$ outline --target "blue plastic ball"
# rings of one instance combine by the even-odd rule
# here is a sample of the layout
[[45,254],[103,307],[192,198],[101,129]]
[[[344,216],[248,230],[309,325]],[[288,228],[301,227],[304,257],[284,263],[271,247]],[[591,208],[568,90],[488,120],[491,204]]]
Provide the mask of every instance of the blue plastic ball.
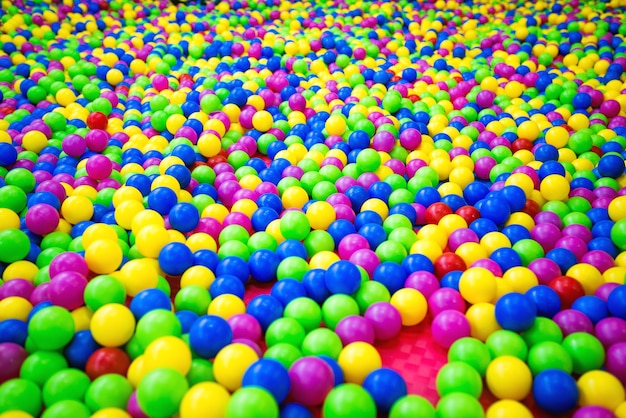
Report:
[[264,283],[269,282],[275,279],[278,266],[280,263],[280,258],[275,252],[265,249],[255,251],[251,254],[248,260],[248,264],[251,277],[257,281]]
[[28,335],[28,326],[26,322],[16,319],[7,319],[0,322],[0,343],[11,342],[19,345],[24,346],[26,339]]
[[559,312],[561,308],[561,302],[558,293],[547,285],[537,285],[529,289],[526,294],[535,304],[538,316],[551,318]]
[[245,292],[245,287],[241,280],[235,276],[228,274],[224,275],[221,275],[216,278],[211,285],[209,289],[209,293],[213,299],[221,295],[226,294],[230,294],[235,295],[241,299],[243,299]]
[[279,300],[283,307],[285,307],[293,300],[297,298],[307,296],[306,289],[304,285],[300,281],[290,278],[286,278],[281,280],[280,280],[272,286],[270,294],[274,297]]
[[626,320],[626,285],[621,285],[614,288],[611,292],[608,298],[607,302],[607,306],[609,311],[613,316],[621,318]]
[[196,320],[189,330],[189,343],[194,352],[207,359],[214,358],[221,349],[232,342],[232,331],[230,326],[226,320],[218,316],[212,315],[204,315]]
[[306,407],[300,404],[296,403],[288,403],[281,407],[279,418],[313,418],[313,415],[310,410]]
[[216,275],[220,276],[223,275],[232,275],[238,278],[243,284],[247,283],[248,279],[250,275],[250,271],[248,262],[239,257],[235,256],[226,257],[218,263],[216,271]]
[[184,233],[190,232],[196,228],[200,219],[200,215],[197,208],[193,204],[184,202],[176,204],[172,207],[169,213],[169,222],[174,229]]
[[384,285],[389,291],[391,295],[404,287],[404,284],[407,278],[407,274],[403,267],[393,262],[383,262],[376,267],[372,279]]
[[171,242],[162,248],[159,254],[158,261],[161,268],[166,274],[173,276],[180,276],[190,267],[194,264],[194,256],[190,249],[185,244],[178,242]]
[[377,408],[381,412],[386,413],[390,410],[393,404],[400,398],[407,395],[407,386],[402,376],[394,370],[387,368],[379,368],[368,374],[363,383],[363,387],[373,398]]
[[533,324],[537,315],[537,310],[533,300],[529,297],[520,293],[512,292],[502,296],[496,303],[495,308],[495,316],[498,323],[503,329],[519,332],[529,329]]
[[535,378],[533,384],[533,394],[535,401],[540,408],[552,414],[564,414],[576,407],[579,397],[579,391],[575,380],[570,374],[558,369],[550,369],[540,372]]
[[260,295],[253,298],[248,304],[246,312],[256,318],[264,331],[268,328],[271,323],[282,316],[283,312],[283,307],[279,300],[273,296],[269,295]]
[[326,285],[325,276],[327,271],[320,269],[311,269],[305,273],[302,279],[302,282],[305,288],[307,296],[312,299],[321,304],[328,298],[331,294]]
[[172,306],[170,298],[166,293],[159,289],[154,288],[152,289],[146,289],[139,292],[132,300],[130,304],[130,309],[134,316],[138,320],[151,310],[160,309],[171,310]]
[[332,294],[345,294],[350,295],[357,291],[361,282],[361,277],[359,269],[354,264],[344,260],[339,260],[332,264],[327,270],[325,276],[325,281],[326,287],[330,292]]
[[573,303],[571,308],[579,311],[583,313],[595,324],[601,320],[609,316],[609,312],[606,304],[604,300],[597,296],[591,295],[586,295],[579,298]]
[[63,353],[68,362],[68,365],[73,368],[84,369],[89,358],[97,349],[101,348],[99,344],[94,339],[90,330],[83,330],[75,333],[75,334],[72,340],[65,348]]
[[289,393],[290,387],[290,380],[288,370],[279,362],[273,359],[261,359],[249,366],[244,374],[242,382],[242,387],[251,386],[257,386],[265,389],[272,394],[279,404],[283,402]]

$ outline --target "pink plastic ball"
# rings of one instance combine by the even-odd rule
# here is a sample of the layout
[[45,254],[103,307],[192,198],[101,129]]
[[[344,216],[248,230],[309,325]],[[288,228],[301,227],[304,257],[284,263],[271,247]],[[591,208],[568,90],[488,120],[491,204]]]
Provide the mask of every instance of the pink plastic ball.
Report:
[[59,214],[53,206],[44,203],[40,203],[32,206],[28,211],[25,218],[26,225],[30,231],[38,235],[46,235],[52,232],[57,228],[60,219]]
[[369,243],[366,238],[358,234],[350,234],[341,239],[338,248],[338,253],[341,259],[348,260],[352,255],[356,251],[362,249],[370,249]]
[[344,346],[353,342],[362,341],[370,344],[374,344],[375,338],[375,334],[374,329],[370,321],[361,316],[356,315],[352,315],[344,318],[339,322],[335,329],[335,331],[341,340]]
[[626,320],[615,317],[607,317],[609,318],[604,318],[597,323],[595,327],[595,332],[596,336],[606,349],[607,348],[618,343],[626,343]]
[[87,277],[89,273],[89,269],[87,263],[84,258],[77,253],[71,252],[65,252],[56,256],[50,264],[49,269],[50,277],[54,277],[59,274],[68,271],[76,272],[85,277]]
[[365,318],[370,321],[374,329],[375,335],[375,339],[379,341],[385,341],[396,337],[400,333],[402,326],[402,321],[401,316],[397,309],[390,303],[386,302],[377,302],[368,307],[364,315]]
[[436,290],[429,296],[428,300],[429,310],[433,316],[437,316],[440,313],[447,310],[452,310],[464,313],[466,309],[466,305],[465,301],[461,295],[457,290],[450,288],[441,288]]
[[458,339],[470,336],[471,331],[469,322],[463,313],[453,310],[447,310],[439,313],[434,319],[431,326],[432,335],[436,342],[443,347],[448,348]]
[[248,339],[257,342],[261,339],[262,333],[261,327],[257,319],[251,315],[243,313],[245,314],[237,314],[227,319],[233,333],[233,339]]
[[34,284],[24,279],[19,278],[6,281],[0,287],[0,300],[10,297],[16,296],[26,299],[30,298],[35,288]]
[[371,278],[376,268],[380,264],[380,260],[377,254],[373,251],[367,248],[357,250],[350,256],[349,261],[354,264],[363,268]]
[[321,404],[332,389],[334,384],[334,374],[331,367],[323,360],[317,357],[307,356],[296,360],[289,369],[289,374],[291,386],[290,391],[290,395],[295,401],[307,406],[316,406]]
[[578,332],[582,332],[593,333],[594,327],[590,319],[583,313],[579,311],[571,309],[566,309],[556,314],[553,319],[562,330],[564,336]]
[[418,271],[410,274],[407,278],[405,282],[404,287],[411,288],[415,289],[419,291],[428,299],[436,290],[440,289],[439,282],[437,278],[434,274],[427,271]]
[[69,310],[73,310],[84,305],[83,293],[87,284],[85,277],[75,272],[67,271],[58,274],[52,278],[48,289],[50,300],[54,305],[61,306]]

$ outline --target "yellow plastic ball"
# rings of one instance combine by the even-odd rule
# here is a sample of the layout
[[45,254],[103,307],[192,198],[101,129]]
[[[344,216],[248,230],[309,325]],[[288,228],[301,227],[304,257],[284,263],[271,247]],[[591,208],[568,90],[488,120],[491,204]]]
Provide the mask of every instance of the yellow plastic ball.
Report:
[[428,239],[419,239],[410,247],[410,254],[420,254],[426,256],[430,261],[434,263],[437,259],[437,258],[443,254],[443,251],[440,245],[435,241]]
[[87,227],[83,233],[82,238],[82,243],[84,248],[88,248],[93,243],[99,240],[106,239],[114,241],[117,241],[118,236],[114,228],[107,224],[96,223]]
[[196,285],[202,287],[208,290],[215,279],[214,273],[208,268],[204,266],[199,265],[197,266],[193,266],[186,270],[181,277],[180,283],[181,289],[187,286]]
[[107,347],[119,347],[127,343],[133,335],[135,328],[135,319],[130,309],[123,305],[119,304],[107,304],[97,310],[93,315],[90,326],[93,337],[98,344]]
[[24,279],[28,281],[33,282],[36,275],[39,271],[39,267],[35,264],[29,261],[24,260],[20,260],[12,263],[7,266],[3,272],[2,277],[5,282],[9,280],[18,279]]
[[335,253],[331,251],[320,251],[312,256],[309,262],[309,267],[312,269],[319,269],[326,270],[334,263],[340,260],[340,257]]
[[382,366],[382,360],[378,352],[375,347],[365,342],[354,342],[345,346],[340,353],[337,361],[344,374],[344,378],[346,383],[362,384],[368,374]]
[[144,210],[144,207],[142,203],[133,200],[129,200],[120,204],[115,210],[114,214],[115,220],[119,226],[127,230],[131,230],[132,226],[132,221],[138,214]]
[[491,303],[482,302],[473,305],[469,307],[465,314],[471,329],[471,336],[484,342],[494,332],[501,328],[496,320],[495,313],[495,306]]
[[566,146],[569,140],[569,132],[564,128],[560,126],[550,128],[546,133],[545,136],[546,143],[552,145],[557,148],[562,148]]
[[336,214],[333,206],[326,202],[322,201],[318,201],[313,203],[307,208],[306,215],[312,228],[320,230],[327,230],[331,223],[336,220]]
[[99,410],[92,415],[91,418],[131,418],[131,415],[122,409],[116,408],[110,407],[112,408],[106,408]]
[[22,142],[22,146],[25,150],[34,152],[38,154],[48,145],[48,140],[44,133],[36,130],[26,132],[23,137]]
[[337,115],[331,115],[327,120],[325,124],[326,131],[330,135],[334,135],[339,136],[343,135],[347,128],[346,120],[343,116]]
[[90,246],[85,249],[85,259],[90,270],[97,274],[109,274],[116,270],[121,264],[123,257],[123,253],[117,240],[105,239],[100,239],[90,244]]
[[226,207],[220,204],[210,204],[203,210],[202,215],[203,218],[208,217],[218,220],[221,224],[230,212]]
[[186,393],[181,402],[180,409],[180,418],[221,418],[225,416],[227,407],[230,399],[230,393],[220,384],[213,382],[201,382],[190,388]]
[[492,404],[486,411],[486,418],[509,418],[513,417],[518,418],[533,418],[534,416],[527,407],[523,404],[514,400],[504,399],[505,400],[500,400]]
[[539,284],[538,279],[535,273],[531,270],[525,267],[517,266],[518,267],[513,267],[505,271],[502,277],[503,280],[507,281],[513,291],[520,293],[524,293],[531,288]]
[[626,401],[624,402],[622,402],[614,411],[616,418],[626,418]]
[[586,295],[593,295],[599,286],[605,283],[601,273],[595,266],[585,263],[579,263],[574,265],[566,272],[566,276],[572,277],[580,283],[584,289]]
[[0,208],[0,231],[8,229],[20,229],[20,218],[16,213],[9,209],[4,208]]
[[459,283],[459,290],[464,299],[470,303],[474,304],[484,302],[491,302],[496,298],[497,287],[496,278],[492,272],[482,267],[471,267],[462,273]]
[[387,218],[389,211],[389,209],[385,202],[380,199],[376,198],[370,198],[364,202],[361,208],[361,212],[368,210],[375,212],[383,218],[383,220]]
[[218,155],[221,150],[221,143],[220,138],[213,134],[210,133],[200,136],[197,143],[198,150],[202,156],[209,158]]
[[485,248],[478,243],[472,242],[465,242],[456,249],[455,254],[462,258],[466,265],[466,266],[470,266],[478,260],[488,258],[488,254]]
[[608,207],[609,216],[612,221],[616,222],[622,219],[626,219],[626,196],[620,196],[613,199],[610,203]]
[[153,258],[157,258],[162,248],[170,242],[170,236],[168,232],[164,227],[157,225],[149,225],[142,228],[135,236],[135,245],[143,257]]
[[567,200],[570,192],[570,184],[565,177],[557,174],[547,175],[541,182],[540,185],[540,192],[544,199],[551,201],[563,201]]
[[272,127],[273,123],[273,118],[271,114],[267,111],[263,110],[259,110],[253,115],[252,120],[252,124],[255,129],[261,132],[265,132],[269,131]]
[[223,294],[214,298],[211,302],[207,314],[219,316],[227,320],[235,315],[245,313],[246,309],[245,303],[238,296],[231,294]]
[[165,223],[163,217],[157,212],[153,210],[149,209],[144,209],[138,213],[131,221],[131,230],[136,236],[142,228],[151,225],[155,225],[165,228]]
[[400,313],[402,320],[402,324],[405,326],[411,326],[416,325],[422,322],[426,316],[428,309],[428,304],[424,295],[416,289],[410,288],[405,288],[397,291],[392,295],[390,302],[398,311]]
[[308,194],[302,187],[298,186],[291,186],[286,189],[283,193],[281,198],[285,209],[294,209],[292,208],[301,209],[308,202],[309,198]]
[[172,336],[164,336],[152,341],[146,348],[144,353],[145,365],[148,370],[153,370],[157,368],[166,367],[176,370],[184,375],[188,373],[191,367],[192,355],[190,348],[182,339]]
[[583,406],[592,405],[601,406],[610,410],[615,410],[621,403],[625,401],[625,394],[624,387],[618,378],[610,373],[602,370],[592,370],[582,375],[578,380],[577,384],[579,391],[579,405]]
[[230,391],[233,392],[241,387],[243,376],[248,367],[259,359],[258,355],[250,346],[239,343],[234,343],[223,348],[216,356],[213,363],[213,372],[216,381]]
[[61,208],[61,214],[65,220],[71,224],[76,224],[83,221],[86,221],[92,218],[94,211],[92,202],[87,197],[81,196],[69,196],[63,201]]
[[210,250],[216,252],[217,250],[217,244],[213,238],[213,237],[206,233],[194,233],[187,238],[186,244],[194,253],[199,250],[204,249]]
[[0,322],[9,319],[17,319],[23,321],[27,321],[28,316],[33,307],[31,303],[27,299],[17,296],[10,296],[0,300]]
[[72,317],[74,321],[75,328],[75,332],[84,330],[88,330],[90,327],[91,320],[93,316],[93,312],[86,306],[81,307],[76,309],[71,312]]
[[119,277],[120,281],[124,284],[127,294],[133,297],[143,290],[151,288],[156,288],[158,283],[158,272],[152,259],[135,259],[129,261],[122,266]]
[[523,361],[518,358],[513,356],[505,355],[493,359],[487,368],[486,375],[486,382],[489,389],[494,396],[499,399],[507,399],[519,401],[524,399],[530,392],[532,384],[532,375],[530,369]]

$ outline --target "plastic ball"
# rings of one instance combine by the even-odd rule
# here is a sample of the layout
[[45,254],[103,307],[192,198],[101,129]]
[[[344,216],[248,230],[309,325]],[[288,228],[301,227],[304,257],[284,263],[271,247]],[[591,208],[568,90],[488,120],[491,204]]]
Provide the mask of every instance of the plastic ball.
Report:
[[626,380],[626,343],[622,342],[614,344],[608,348],[606,355],[606,365],[605,363],[606,370],[619,379],[623,384]]
[[364,388],[352,383],[346,383],[335,388],[329,393],[324,402],[322,410],[325,417],[332,418],[354,418],[358,417],[367,418],[372,418],[376,417],[376,405],[370,394]]
[[444,310],[437,315],[433,320],[431,327],[433,337],[438,344],[445,348],[449,348],[454,342],[461,338],[469,337],[471,333],[470,325],[467,319],[463,313],[453,310]]
[[91,410],[96,411],[105,410],[110,407],[124,410],[133,391],[132,386],[125,377],[118,374],[107,374],[94,379],[85,393],[85,403]]
[[201,382],[191,387],[185,394],[180,405],[180,414],[181,418],[196,418],[202,416],[216,418],[225,416],[226,411],[231,395],[224,387],[214,382]]
[[449,394],[441,398],[437,404],[436,411],[436,416],[443,418],[449,418],[461,416],[465,416],[469,418],[473,418],[484,417],[484,411],[482,405],[473,397],[464,393],[457,392],[455,393]]
[[495,313],[497,321],[503,328],[518,332],[523,331],[531,327],[535,320],[536,316],[536,309],[535,305],[530,298],[520,293],[511,292],[501,297],[497,302],[495,306]]
[[523,338],[518,334],[508,330],[498,330],[488,337],[486,344],[493,359],[494,358],[505,355],[514,356],[525,361],[528,353],[528,348]]
[[452,393],[460,392],[468,394],[476,398],[480,397],[483,387],[481,376],[473,367],[463,362],[457,361],[448,363],[441,368],[438,373],[436,383],[437,391],[442,397]]
[[387,368],[381,368],[372,372],[368,375],[363,383],[363,388],[368,391],[374,400],[378,411],[384,412],[388,412],[397,400],[407,395],[407,389],[405,381],[399,373],[394,370]]
[[66,346],[71,340],[74,334],[75,328],[74,320],[69,312],[65,309],[60,307],[52,306],[39,311],[30,319],[28,327],[29,336],[33,339],[33,341],[39,349],[55,350]]
[[417,290],[409,288],[399,290],[392,295],[390,302],[398,311],[400,314],[403,326],[412,326],[421,323],[425,318],[428,311],[428,305],[425,296]]
[[10,228],[0,231],[0,261],[6,263],[12,263],[24,259],[30,251],[31,245],[27,235],[23,232],[17,229],[12,229]]
[[378,302],[369,306],[363,316],[370,321],[373,326],[376,340],[383,341],[393,338],[398,335],[402,327],[402,318],[399,311],[389,302]]
[[575,332],[565,337],[563,341],[562,345],[571,357],[573,362],[573,371],[578,374],[582,374],[589,371],[599,369],[605,361],[605,351],[600,342],[595,336],[584,332]]
[[345,346],[339,355],[338,362],[344,373],[345,381],[349,383],[354,383],[361,384],[370,372],[381,367],[382,363],[381,357],[375,348],[371,345],[364,342],[354,342]]
[[496,280],[493,274],[489,270],[479,267],[474,267],[465,271],[462,275],[459,284],[459,290],[464,299],[471,303],[492,302],[495,298],[497,289],[496,288]]
[[150,416],[159,417],[167,417],[176,413],[179,409],[181,403],[189,387],[186,378],[179,372],[169,368],[158,368],[145,375],[137,388],[137,399],[142,410]]
[[426,418],[434,418],[435,414],[435,409],[431,403],[423,397],[416,395],[407,395],[397,400],[393,405],[388,416],[391,418],[404,418],[414,416],[418,416]]
[[302,357],[294,362],[289,369],[289,376],[291,384],[290,393],[294,400],[304,405],[311,406],[320,405],[324,400],[333,387],[334,381],[333,372],[330,366],[321,359],[314,357]]
[[221,349],[217,354],[214,361],[214,373],[216,381],[231,391],[241,388],[244,373],[249,366],[258,360],[258,355],[254,350],[245,344],[237,343],[233,343]]
[[521,403],[516,401],[510,400],[501,400],[494,403],[487,409],[486,414],[486,418],[503,418],[511,416],[514,416],[522,418],[532,418],[533,415],[529,409]]
[[207,358],[213,358],[219,353],[221,349],[231,343],[233,338],[233,334],[231,328],[226,320],[220,317],[213,315],[205,315],[197,320],[192,326],[189,332],[189,342],[192,349],[201,356]]
[[342,342],[339,336],[334,332],[327,329],[319,328],[308,333],[301,344],[301,349],[303,354],[309,356],[325,356],[333,360],[337,358],[342,349]]
[[607,371],[597,370],[587,372],[580,376],[577,383],[578,389],[580,394],[578,403],[582,406],[594,405],[595,406],[600,406],[612,411],[616,409],[625,400],[625,393],[624,388],[619,379]]
[[516,357],[510,356],[503,356],[493,359],[487,369],[486,376],[486,380],[488,388],[497,398],[502,399],[522,400],[527,396],[531,389],[532,381],[532,375],[527,365],[522,361]]
[[287,369],[278,361],[271,359],[261,359],[250,366],[246,371],[243,377],[242,383],[243,387],[252,386],[257,386],[265,389],[273,395],[277,402],[281,402],[286,398],[289,393],[290,387],[289,375]]
[[231,397],[226,410],[225,418],[251,418],[255,417],[262,418],[271,418],[279,416],[279,408],[277,403],[273,396],[267,391],[259,387],[244,387],[234,393]]

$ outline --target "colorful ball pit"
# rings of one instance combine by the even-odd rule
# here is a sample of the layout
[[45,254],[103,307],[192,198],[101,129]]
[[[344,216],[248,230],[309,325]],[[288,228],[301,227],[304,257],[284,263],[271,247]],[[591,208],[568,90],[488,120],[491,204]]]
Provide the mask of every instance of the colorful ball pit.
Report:
[[338,0],[294,2],[242,0],[195,2],[142,1],[25,2],[3,2],[0,14],[0,365],[0,417],[271,417],[519,417],[539,416],[626,417],[626,26],[624,1],[487,2]]

